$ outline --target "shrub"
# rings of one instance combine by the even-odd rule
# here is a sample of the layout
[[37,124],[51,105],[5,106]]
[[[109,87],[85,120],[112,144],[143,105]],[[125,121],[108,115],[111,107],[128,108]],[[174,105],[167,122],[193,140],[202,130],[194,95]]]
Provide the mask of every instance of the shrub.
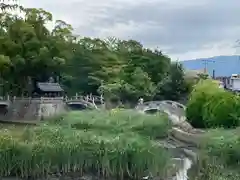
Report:
[[240,109],[239,97],[223,90],[223,89],[218,88],[218,84],[214,81],[209,80],[205,80],[199,82],[195,87],[191,94],[190,99],[187,105],[186,115],[188,120],[194,127],[199,128],[223,127],[227,128],[234,127],[239,125]]
[[203,117],[206,127],[212,127],[210,128],[221,127],[230,128],[235,127],[239,125],[240,111],[240,109],[239,98],[235,95],[229,92],[218,92],[209,98],[207,103],[205,104],[203,113]]
[[189,101],[187,105],[186,114],[187,119],[192,125],[193,126],[197,128],[204,128],[205,126],[204,117],[203,119],[204,107],[205,105],[214,93],[215,92],[221,91],[218,87],[216,83],[212,81],[208,80],[202,80],[197,84],[196,84],[192,92],[191,92]]
[[187,119],[190,124],[194,127],[199,128],[204,128],[205,126],[205,124],[203,120],[204,105],[206,102],[208,98],[206,94],[205,93],[201,93],[191,99],[190,100],[187,105],[186,114]]

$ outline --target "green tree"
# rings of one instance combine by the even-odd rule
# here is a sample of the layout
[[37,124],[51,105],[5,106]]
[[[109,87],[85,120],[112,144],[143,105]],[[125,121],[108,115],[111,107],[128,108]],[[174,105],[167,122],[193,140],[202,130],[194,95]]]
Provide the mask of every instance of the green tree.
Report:
[[[140,43],[134,40],[121,40],[114,37],[110,37],[106,39],[83,37],[80,38],[73,34],[73,29],[71,25],[61,20],[57,20],[52,31],[50,31],[45,24],[52,21],[52,14],[43,9],[31,8],[25,8],[13,5],[13,7],[8,3],[1,3],[2,10],[0,14],[0,69],[1,71],[0,78],[6,92],[12,92],[15,96],[27,92],[30,80],[33,84],[38,81],[44,81],[48,80],[50,76],[60,80],[68,94],[73,96],[76,92],[97,94],[100,92],[108,96],[114,96],[124,101],[128,100],[134,102],[140,97],[147,99],[157,98],[172,99],[177,100],[184,91],[184,80],[182,79],[182,69],[177,65],[171,65],[170,58],[164,55],[158,50],[151,50],[146,48]],[[14,7],[22,10],[24,16],[18,16],[6,10]]]
[[156,96],[157,99],[165,99],[177,101],[184,97],[188,91],[188,86],[184,78],[184,73],[181,64],[177,63],[172,63],[170,69],[169,73],[158,85],[158,92]]
[[52,14],[41,9],[27,8],[23,9],[24,17],[17,16],[12,14],[8,12],[3,12],[3,16],[1,16],[0,39],[0,54],[10,58],[10,66],[7,71],[2,74],[3,81],[8,82],[8,87],[5,87],[14,94],[18,95],[24,93],[26,89],[28,83],[29,77],[34,81],[43,81],[47,80],[50,76],[59,75],[61,72],[61,68],[64,64],[66,59],[67,40],[61,38],[60,33],[56,35],[51,33],[45,26],[47,22],[52,20]]
[[121,100],[125,102],[134,102],[136,103],[140,97],[144,98],[146,100],[150,100],[155,95],[156,89],[156,88],[147,73],[142,70],[142,69],[138,67],[134,71],[134,72],[130,74],[126,77],[127,76],[122,76],[122,79],[117,79],[116,81],[109,83],[104,84],[99,88],[100,92],[110,97],[110,98],[114,98],[118,97]]

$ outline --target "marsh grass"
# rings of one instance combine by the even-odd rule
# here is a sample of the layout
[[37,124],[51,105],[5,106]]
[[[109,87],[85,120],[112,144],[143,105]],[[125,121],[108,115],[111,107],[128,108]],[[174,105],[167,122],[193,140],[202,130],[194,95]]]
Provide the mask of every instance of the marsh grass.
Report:
[[161,137],[166,135],[168,126],[165,116],[156,116],[142,115],[121,110],[117,112],[76,112],[61,116],[60,118],[55,119],[48,123],[42,123],[38,126],[32,127],[27,127],[15,133],[13,128],[2,128],[0,132],[0,177],[13,175],[23,177],[29,177],[33,178],[45,176],[54,173],[62,173],[77,172],[81,174],[89,173],[104,177],[116,177],[120,179],[128,178],[137,179],[150,173],[153,175],[163,175],[168,165],[170,156],[166,150],[158,146],[152,139],[158,137],[158,132]]
[[200,174],[196,180],[200,179],[217,180],[240,180],[240,170],[239,166],[240,162],[240,132],[238,127],[237,129],[227,130],[223,129],[219,129],[211,130],[205,134],[205,139],[202,144],[202,151],[200,155],[201,164],[200,165]]
[[[133,110],[121,110],[103,111],[99,111],[95,110],[95,111],[82,111],[68,113],[67,115],[63,116],[61,121],[57,120],[57,123],[63,126],[69,126],[76,129],[80,129],[89,130],[93,129],[97,131],[107,131],[113,133],[131,132],[135,132],[144,136],[147,136],[151,138],[162,138],[167,136],[168,131],[170,127],[170,124],[166,115],[162,114],[149,115],[145,114],[141,114]],[[51,122],[56,124],[56,120]]]

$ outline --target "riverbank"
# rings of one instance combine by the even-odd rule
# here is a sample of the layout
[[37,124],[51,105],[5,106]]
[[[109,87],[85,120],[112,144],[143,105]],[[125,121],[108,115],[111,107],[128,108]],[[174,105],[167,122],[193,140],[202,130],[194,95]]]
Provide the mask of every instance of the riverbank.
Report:
[[0,176],[18,176],[23,178],[30,177],[34,178],[41,177],[45,177],[51,174],[60,174],[62,175],[71,173],[76,174],[80,177],[86,174],[93,174],[99,177],[110,178],[115,177],[121,179],[129,178],[138,179],[146,176],[161,177],[170,177],[176,174],[177,168],[174,169],[171,160],[171,154],[157,143],[156,139],[166,138],[170,125],[166,116],[162,114],[150,115],[140,114],[136,112],[123,110],[114,111],[96,111],[74,112],[65,115],[52,120],[47,123],[42,123],[36,126],[26,127],[22,129],[11,127],[1,129],[0,136],[0,144],[2,160],[0,164]]
[[205,133],[200,147],[199,156],[199,165],[195,169],[195,177],[191,180],[204,180],[202,179],[211,180],[240,180],[240,171],[239,167],[240,159],[240,154],[239,150],[240,146],[240,128],[234,129],[213,129],[209,130]]

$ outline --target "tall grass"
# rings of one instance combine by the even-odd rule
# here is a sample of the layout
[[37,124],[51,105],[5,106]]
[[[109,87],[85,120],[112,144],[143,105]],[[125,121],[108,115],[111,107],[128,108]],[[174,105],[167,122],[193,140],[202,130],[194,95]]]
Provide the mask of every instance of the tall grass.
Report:
[[158,114],[152,115],[142,114],[133,110],[125,110],[117,109],[119,110],[105,111],[97,111],[99,110],[91,111],[81,111],[71,112],[62,117],[60,121],[55,119],[54,123],[58,122],[57,123],[63,126],[69,126],[76,129],[83,129],[88,130],[93,129],[97,131],[107,131],[113,133],[131,132],[135,132],[148,137],[153,138],[162,138],[167,136],[168,131],[170,127],[170,124],[167,116],[163,114]]
[[[129,178],[138,179],[151,172],[154,175],[163,174],[168,166],[169,155],[166,150],[160,147],[153,141],[149,138],[157,136],[157,130],[154,125],[158,125],[160,134],[167,131],[162,128],[168,126],[164,123],[160,124],[154,121],[163,121],[159,116],[153,116],[156,120],[151,119],[150,116],[133,114],[130,117],[130,112],[120,111],[115,117],[113,112],[106,112],[102,113],[92,112],[71,113],[67,115],[61,120],[54,120],[54,122],[43,124],[37,127],[26,128],[22,133],[18,133],[18,137],[13,136],[11,131],[2,130],[0,133],[0,177],[15,175],[22,177],[33,177],[46,176],[52,173],[60,173],[77,172],[81,174],[88,173],[94,173],[97,175],[105,177],[117,177],[120,179]],[[151,135],[151,126],[152,132],[155,135]],[[86,123],[88,128],[84,128]],[[94,114],[94,118],[91,118]],[[144,128],[146,124],[147,128]]]
[[240,164],[240,150],[239,152],[240,146],[240,138],[239,127],[238,129],[232,130],[228,130],[220,129],[212,130],[205,135],[206,137],[205,142],[203,147],[208,154],[212,156],[218,157],[218,160],[228,166],[234,166]]
[[226,165],[220,164],[218,162],[214,162],[216,161],[212,159],[210,160],[206,160],[205,163],[197,177],[192,178],[192,180],[239,180],[240,178],[240,174],[238,169],[235,169],[227,167]]
[[240,138],[239,127],[238,129],[232,130],[217,129],[209,131],[205,136],[205,141],[203,141],[201,156],[202,163],[200,167],[203,170],[198,179],[219,180],[236,180],[240,179],[240,171],[239,167],[240,161]]

